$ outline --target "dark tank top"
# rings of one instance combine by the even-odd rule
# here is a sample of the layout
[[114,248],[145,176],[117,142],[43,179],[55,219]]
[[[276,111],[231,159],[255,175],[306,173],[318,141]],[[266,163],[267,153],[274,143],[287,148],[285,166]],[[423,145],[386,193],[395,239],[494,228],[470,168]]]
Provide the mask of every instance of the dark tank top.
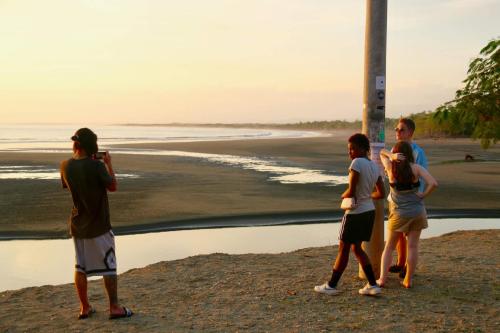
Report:
[[399,191],[404,191],[411,190],[415,188],[419,188],[421,183],[419,182],[421,181],[416,181],[418,182],[407,184],[390,183],[390,185],[393,189],[394,188]]
[[405,218],[416,217],[420,215],[425,213],[425,207],[423,201],[417,194],[420,184],[419,180],[417,182],[410,184],[404,184],[390,183],[391,188],[390,189],[389,199],[390,203],[390,208],[392,213]]

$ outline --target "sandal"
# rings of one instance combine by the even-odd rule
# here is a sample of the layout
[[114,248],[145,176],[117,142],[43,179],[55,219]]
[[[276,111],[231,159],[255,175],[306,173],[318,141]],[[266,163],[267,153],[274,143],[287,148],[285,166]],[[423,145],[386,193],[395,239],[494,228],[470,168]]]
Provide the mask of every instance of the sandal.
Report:
[[122,307],[122,308],[124,312],[119,314],[110,314],[109,317],[110,320],[115,319],[126,318],[131,317],[134,313],[130,309],[126,307]]
[[85,313],[80,313],[78,316],[78,320],[81,320],[86,319],[92,316],[96,311],[93,307],[90,307],[87,313],[83,314]]

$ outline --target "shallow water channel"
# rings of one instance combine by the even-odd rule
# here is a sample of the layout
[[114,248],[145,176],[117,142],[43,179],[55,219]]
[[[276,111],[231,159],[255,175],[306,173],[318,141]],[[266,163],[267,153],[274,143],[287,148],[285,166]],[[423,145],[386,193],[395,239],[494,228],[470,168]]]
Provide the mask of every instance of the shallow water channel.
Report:
[[[318,224],[250,227],[175,231],[121,236],[116,237],[118,268],[119,273],[161,261],[180,259],[195,255],[214,253],[242,254],[247,253],[274,253],[287,252],[303,248],[325,246],[338,244],[339,223],[322,223]],[[74,255],[72,239],[62,240],[26,240],[0,241],[0,258],[1,268],[0,291],[17,289],[34,286],[63,284],[73,282]],[[459,230],[500,229],[500,218],[475,218],[455,219],[429,219],[429,228],[423,231],[422,238],[428,238]]]

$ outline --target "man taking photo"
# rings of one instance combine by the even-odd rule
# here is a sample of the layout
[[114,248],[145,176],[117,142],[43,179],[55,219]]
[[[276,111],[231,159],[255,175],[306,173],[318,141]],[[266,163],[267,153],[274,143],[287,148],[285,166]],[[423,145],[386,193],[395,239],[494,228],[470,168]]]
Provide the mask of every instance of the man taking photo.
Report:
[[69,189],[71,193],[73,204],[70,220],[70,232],[74,242],[76,258],[75,273],[75,284],[80,303],[80,311],[78,319],[85,319],[92,315],[95,311],[89,303],[87,292],[87,276],[102,276],[109,301],[109,319],[123,318],[132,316],[133,312],[129,309],[118,304],[117,289],[117,278],[114,235],[111,228],[107,191],[113,192],[117,190],[117,181],[112,167],[111,158],[108,152],[98,155],[97,135],[88,128],[80,128],[72,138],[73,144],[73,157],[61,163],[61,175],[63,187]]

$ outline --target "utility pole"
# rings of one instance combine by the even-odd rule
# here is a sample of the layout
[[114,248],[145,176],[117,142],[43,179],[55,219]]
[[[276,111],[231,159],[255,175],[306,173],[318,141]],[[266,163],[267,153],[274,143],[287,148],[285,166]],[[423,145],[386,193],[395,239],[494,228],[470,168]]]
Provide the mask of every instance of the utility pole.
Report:
[[[371,147],[371,158],[374,162],[378,163],[382,174],[383,169],[380,161],[379,152],[385,145],[385,101],[386,67],[387,13],[387,0],[366,0],[365,54],[363,112],[363,119],[362,132],[370,139]],[[374,226],[370,242],[363,243],[363,247],[369,256],[375,275],[379,276],[380,272],[380,260],[384,245],[384,199],[375,201],[376,213]],[[364,277],[364,274],[360,266],[359,273],[359,277]]]

